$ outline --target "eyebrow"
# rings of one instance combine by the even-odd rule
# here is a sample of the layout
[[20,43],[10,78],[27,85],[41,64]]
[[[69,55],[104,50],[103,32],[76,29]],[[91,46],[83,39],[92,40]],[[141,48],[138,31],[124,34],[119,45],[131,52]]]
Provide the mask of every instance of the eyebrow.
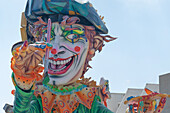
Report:
[[81,35],[85,32],[84,31],[83,27],[76,25],[71,25],[69,26],[62,26],[61,29],[63,30],[63,34],[65,35],[72,34],[76,34]]
[[74,28],[68,27],[63,30],[67,31],[74,30],[79,30],[79,28]]
[[66,31],[75,30],[79,30],[83,29],[83,27],[76,25],[68,25],[70,26],[65,26],[61,28]]

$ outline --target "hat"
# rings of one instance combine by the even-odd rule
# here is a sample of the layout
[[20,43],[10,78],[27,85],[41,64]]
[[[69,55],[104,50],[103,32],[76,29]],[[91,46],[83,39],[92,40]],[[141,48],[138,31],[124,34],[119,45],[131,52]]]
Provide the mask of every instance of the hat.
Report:
[[52,22],[59,21],[57,22],[61,22],[64,15],[77,16],[80,18],[80,22],[78,23],[85,25],[93,25],[100,34],[107,34],[108,32],[108,30],[98,14],[97,13],[95,9],[93,8],[92,4],[88,2],[86,3],[80,3],[74,0],[28,0],[27,3],[25,11],[25,16],[27,20],[29,23],[33,23],[37,21],[37,17],[39,17],[41,16],[44,21],[47,21],[49,17],[50,19],[51,17]]

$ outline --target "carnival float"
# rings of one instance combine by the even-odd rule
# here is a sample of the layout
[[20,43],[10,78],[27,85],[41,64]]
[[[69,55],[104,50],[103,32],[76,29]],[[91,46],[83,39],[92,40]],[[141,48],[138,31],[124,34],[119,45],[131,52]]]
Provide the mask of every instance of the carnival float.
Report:
[[[109,81],[101,78],[100,84],[97,85],[95,81],[83,76],[91,67],[89,63],[95,55],[96,50],[97,51],[101,52],[105,42],[106,43],[117,39],[108,35],[108,30],[103,21],[103,17],[99,16],[91,3],[84,0],[28,0],[26,5],[25,12],[22,13],[21,32],[23,40],[14,44],[11,50],[13,56],[11,59],[12,79],[15,89],[11,93],[15,96],[14,105],[10,105],[6,104],[4,108],[6,113],[113,113],[107,107],[107,99],[110,98],[109,85]],[[166,98],[170,95],[156,93],[146,89],[148,95],[133,97],[129,97],[125,103],[129,105],[128,113],[161,113],[165,104]],[[159,105],[156,107],[156,99],[160,99]]]

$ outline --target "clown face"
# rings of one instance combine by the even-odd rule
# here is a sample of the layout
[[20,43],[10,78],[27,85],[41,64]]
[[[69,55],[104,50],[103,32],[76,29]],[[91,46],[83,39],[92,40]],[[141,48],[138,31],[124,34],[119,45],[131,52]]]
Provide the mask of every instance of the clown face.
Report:
[[84,68],[84,64],[87,56],[89,46],[89,42],[86,37],[85,35],[84,28],[83,26],[79,24],[67,25],[61,26],[59,23],[55,22],[56,23],[52,23],[52,33],[51,44],[53,45],[53,49],[51,50],[49,54],[48,65],[48,74],[50,79],[49,84],[58,85],[63,85],[72,83],[79,79],[81,76]]

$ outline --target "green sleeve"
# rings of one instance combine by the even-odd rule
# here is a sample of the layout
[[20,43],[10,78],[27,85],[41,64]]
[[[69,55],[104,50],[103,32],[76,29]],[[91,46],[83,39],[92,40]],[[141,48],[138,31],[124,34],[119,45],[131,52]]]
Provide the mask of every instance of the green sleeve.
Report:
[[100,97],[99,96],[95,96],[92,106],[91,111],[90,113],[114,113],[106,107],[100,102],[98,101],[100,101]]
[[98,101],[99,97],[97,96],[95,96],[92,106],[91,110],[90,108],[89,110],[88,108],[81,104],[79,104],[78,108],[72,113],[114,113],[111,111],[106,107],[102,104],[100,104],[102,103]]
[[33,92],[35,91],[32,90],[28,92],[23,91],[23,90],[16,86],[15,98],[14,103],[14,113],[42,113],[42,106],[41,97],[38,97],[38,98],[33,95]]
[[13,109],[14,113],[43,113],[42,102],[40,95],[39,97],[35,97],[33,93],[35,92],[33,91],[35,90],[25,91],[21,89],[17,86],[15,86],[16,91],[15,92],[14,108]]

